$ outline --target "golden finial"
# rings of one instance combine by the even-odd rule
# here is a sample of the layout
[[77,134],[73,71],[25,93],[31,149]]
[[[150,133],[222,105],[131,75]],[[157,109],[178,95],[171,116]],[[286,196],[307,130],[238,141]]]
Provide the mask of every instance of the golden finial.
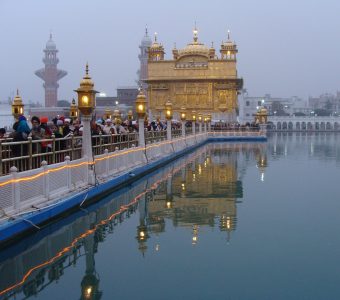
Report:
[[154,42],[157,43],[157,32],[155,32],[154,35]]
[[211,44],[211,48],[214,48],[214,42],[212,40]]
[[228,34],[228,40],[230,40],[230,32],[229,28],[227,32]]
[[89,70],[88,63],[87,61],[86,66],[86,75],[88,75]]
[[148,37],[148,28],[146,23],[145,28],[145,37]]
[[174,49],[176,49],[176,41],[174,44]]
[[17,96],[19,96],[19,89],[17,87]]

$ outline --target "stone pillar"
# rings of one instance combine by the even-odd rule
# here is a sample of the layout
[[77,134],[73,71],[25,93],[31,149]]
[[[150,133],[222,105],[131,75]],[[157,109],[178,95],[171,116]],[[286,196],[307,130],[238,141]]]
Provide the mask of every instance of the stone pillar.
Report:
[[82,147],[82,157],[87,157],[89,163],[88,176],[88,183],[92,185],[96,184],[95,183],[95,179],[92,162],[94,162],[93,155],[92,143],[91,132],[91,123],[90,125],[91,120],[91,116],[83,116],[82,119],[83,126]]
[[167,120],[167,140],[171,140],[172,139],[171,134],[171,120]]
[[192,121],[192,132],[194,136],[196,133],[196,122],[194,121]]
[[199,134],[203,133],[202,132],[202,122],[199,122]]
[[145,137],[144,122],[144,118],[139,118],[138,120],[139,136],[139,146],[144,147],[145,147]]
[[185,137],[186,133],[185,132],[185,126],[186,122],[185,121],[181,121],[182,136],[183,137]]

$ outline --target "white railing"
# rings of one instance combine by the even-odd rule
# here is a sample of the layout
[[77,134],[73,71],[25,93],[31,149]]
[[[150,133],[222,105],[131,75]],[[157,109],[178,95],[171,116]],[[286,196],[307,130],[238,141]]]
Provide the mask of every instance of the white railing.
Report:
[[71,192],[78,191],[92,186],[91,175],[100,182],[104,182],[113,176],[126,173],[139,166],[145,165],[151,162],[165,157],[199,143],[207,139],[208,133],[199,134],[148,144],[144,147],[135,147],[133,144],[131,148],[119,150],[118,146],[114,153],[105,148],[104,154],[94,156],[94,159],[83,158],[71,161],[69,157],[65,157],[65,161],[57,164],[48,165],[46,161],[43,161],[40,168],[21,172],[15,167],[11,167],[11,174],[0,177],[0,218],[8,218],[14,215],[29,211],[34,211],[45,206],[52,205]]
[[204,132],[152,143],[137,147],[132,144],[131,148],[119,149],[117,146],[112,153],[108,148],[104,149],[104,154],[96,155],[92,158],[85,157],[71,161],[69,156],[65,156],[65,161],[50,165],[45,161],[41,162],[41,167],[36,169],[22,172],[18,172],[17,167],[12,167],[10,175],[0,176],[0,219],[9,217],[23,212],[32,211],[51,205],[59,201],[72,192],[77,192],[90,187],[94,184],[104,182],[115,176],[128,173],[136,167],[146,165],[151,162],[164,158],[205,141],[209,137],[239,137],[237,136],[249,137],[264,136],[266,132],[260,131],[213,131],[209,132]]

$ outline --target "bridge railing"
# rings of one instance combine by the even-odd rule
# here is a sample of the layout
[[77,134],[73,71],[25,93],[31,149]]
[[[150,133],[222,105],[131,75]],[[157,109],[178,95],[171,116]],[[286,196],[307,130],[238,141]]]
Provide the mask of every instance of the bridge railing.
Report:
[[80,159],[82,151],[81,145],[82,136],[74,136],[72,135],[64,138],[55,138],[53,135],[52,138],[35,140],[30,137],[25,141],[16,141],[16,142],[5,140],[0,142],[0,175],[4,175],[9,174],[11,166],[15,166],[19,172],[39,168],[42,161],[46,161],[49,164],[56,164],[64,161],[66,156],[70,156],[70,160]]
[[113,151],[119,150],[126,149],[138,146],[138,134],[137,132],[133,132],[131,133],[113,134],[105,135],[101,134],[92,136],[92,143],[93,153],[94,155],[98,155],[103,154],[105,149],[106,149],[110,152],[115,152]]
[[145,134],[145,143],[148,144],[163,141],[167,139],[167,131],[165,130],[161,130],[159,131],[146,131]]

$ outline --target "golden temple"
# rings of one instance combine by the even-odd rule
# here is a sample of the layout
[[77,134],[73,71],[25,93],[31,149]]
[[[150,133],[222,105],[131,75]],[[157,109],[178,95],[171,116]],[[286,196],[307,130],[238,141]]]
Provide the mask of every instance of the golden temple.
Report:
[[148,51],[148,77],[145,81],[148,85],[148,104],[151,115],[156,116],[163,116],[165,103],[169,100],[172,102],[175,113],[174,117],[179,119],[178,112],[184,107],[187,111],[188,120],[192,115],[192,111],[199,113],[211,113],[213,119],[220,119],[223,114],[236,116],[237,100],[238,91],[243,87],[243,80],[237,76],[237,64],[236,55],[238,51],[235,43],[231,40],[229,30],[227,40],[228,41],[222,42],[220,49],[220,55],[217,55],[212,43],[210,48],[205,45],[198,40],[198,31],[195,26],[193,33],[193,41],[188,44],[182,49],[176,49],[176,45],[172,51],[173,56],[172,59],[166,60],[164,47],[157,39],[157,34],[155,34],[155,39]]

